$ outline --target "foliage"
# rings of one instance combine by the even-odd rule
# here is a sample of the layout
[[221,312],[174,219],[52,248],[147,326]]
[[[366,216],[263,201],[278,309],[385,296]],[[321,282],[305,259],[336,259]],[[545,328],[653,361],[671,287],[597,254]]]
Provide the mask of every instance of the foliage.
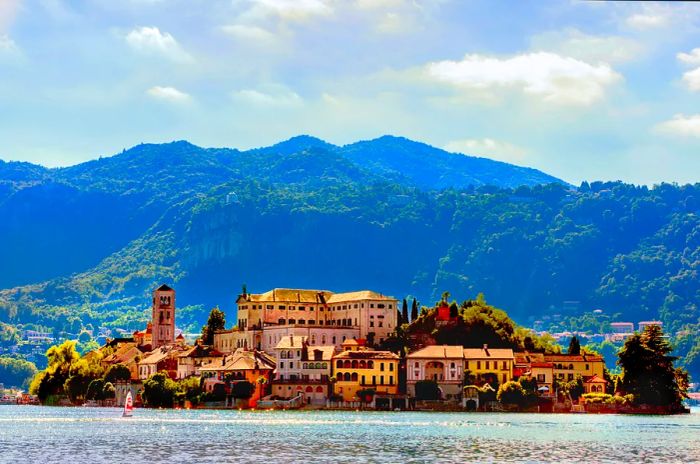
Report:
[[525,399],[525,393],[520,383],[515,381],[508,381],[500,386],[497,393],[497,400],[504,404],[508,404],[522,406]]
[[[30,393],[37,395],[39,399],[43,404],[50,396],[64,394],[64,387],[70,376],[72,364],[79,359],[79,355],[76,350],[76,341],[66,341],[60,345],[52,346],[47,350],[46,355],[48,362],[47,368],[36,375],[30,385]],[[79,386],[76,379],[70,383],[74,388],[73,393],[79,393]]]
[[93,379],[89,384],[85,396],[86,399],[99,401],[105,399],[105,381],[102,379]]
[[576,378],[568,382],[561,384],[560,387],[563,391],[567,393],[573,401],[577,401],[582,394],[583,396],[585,389],[582,376],[577,374]]
[[176,402],[180,403],[186,400],[191,402],[192,406],[196,406],[201,400],[203,392],[201,379],[197,377],[192,376],[187,378],[179,380],[177,384]]
[[421,380],[416,382],[415,387],[415,398],[418,400],[439,400],[441,396],[439,387],[436,381],[430,380]]
[[113,384],[120,381],[127,381],[131,379],[131,372],[127,366],[121,363],[113,365],[109,367],[104,377],[105,382],[109,382]]
[[25,389],[27,389],[32,379],[37,373],[37,369],[34,363],[21,359],[5,356],[0,356],[0,383],[3,383],[7,387],[15,387]]
[[177,384],[163,372],[159,372],[154,374],[144,382],[142,397],[145,405],[149,407],[156,408],[162,407],[167,408],[173,406],[177,390]]
[[248,399],[252,397],[255,391],[256,387],[254,383],[246,381],[238,381],[231,384],[231,397],[239,399]]
[[376,390],[371,388],[367,388],[365,389],[361,389],[356,392],[356,396],[363,402],[371,402],[373,398],[376,393]]
[[567,353],[571,355],[580,355],[581,348],[580,343],[578,338],[575,334],[571,339],[569,343],[569,347],[568,348]]
[[206,324],[202,328],[202,343],[206,345],[213,345],[214,335],[215,331],[224,330],[225,326],[225,315],[217,306],[211,310]]
[[659,326],[652,325],[646,327],[642,334],[635,334],[627,339],[622,349],[618,355],[618,362],[622,370],[622,381],[618,388],[624,393],[633,395],[635,404],[645,404],[673,408],[679,408],[682,401],[686,396],[688,385],[688,373],[674,366],[674,362],[678,358],[670,355],[672,349],[669,343],[664,337],[663,332]]

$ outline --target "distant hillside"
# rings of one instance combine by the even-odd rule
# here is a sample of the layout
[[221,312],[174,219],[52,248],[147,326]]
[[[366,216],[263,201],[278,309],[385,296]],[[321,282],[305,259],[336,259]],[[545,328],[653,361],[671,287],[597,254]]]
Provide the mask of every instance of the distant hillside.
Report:
[[489,302],[504,309],[520,323],[544,322],[600,308],[616,320],[662,319],[670,332],[686,332],[684,350],[700,362],[700,346],[692,336],[700,326],[700,247],[699,184],[683,186],[663,185],[650,189],[616,182],[585,184],[575,189],[538,171],[449,153],[408,140],[390,137],[338,147],[304,135],[267,148],[246,151],[200,148],[185,142],[157,145],[140,145],[118,155],[67,168],[47,169],[26,164],[0,163],[0,180],[8,192],[0,200],[0,263],[12,263],[0,270],[0,323],[35,324],[69,332],[89,325],[134,329],[146,318],[150,289],[165,281],[178,289],[178,324],[193,329],[203,322],[210,307],[218,304],[234,321],[234,299],[244,282],[254,292],[278,286],[324,288],[341,291],[371,288],[400,298],[411,294],[430,305],[445,289],[458,296],[485,293]]

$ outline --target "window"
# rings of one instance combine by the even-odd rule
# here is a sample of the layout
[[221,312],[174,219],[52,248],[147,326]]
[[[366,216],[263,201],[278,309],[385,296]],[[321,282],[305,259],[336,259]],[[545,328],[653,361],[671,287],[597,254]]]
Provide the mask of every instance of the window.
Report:
[[283,310],[285,309],[285,305],[280,305],[279,304],[278,309]]
[[298,310],[303,311],[305,310],[305,307],[304,306],[300,306],[299,305]]
[[383,321],[379,321],[378,323],[378,327],[383,327]]
[[304,319],[300,319],[298,322],[299,324],[304,325],[306,324],[306,321]]
[[376,376],[372,376],[372,385],[376,385]]
[[587,370],[591,369],[590,368],[589,364],[585,364],[585,369]]
[[370,328],[371,327],[374,327],[374,321],[371,320],[369,323]]
[[280,362],[280,368],[283,369],[284,369],[284,362]]
[[394,370],[394,365],[393,363],[389,363],[389,371],[393,372]]
[[419,368],[419,362],[415,362],[414,366],[415,366],[416,369]]
[[292,362],[289,363],[289,368],[292,369],[294,368],[294,363]]
[[546,381],[545,378],[545,374],[537,374],[537,382],[540,383],[544,383]]
[[388,306],[389,309],[392,309],[393,307],[392,303],[391,305],[390,303]]
[[490,363],[491,362],[487,361],[485,363],[485,369],[488,370],[490,369]]
[[357,309],[358,309],[358,304],[354,304],[354,308]]
[[389,384],[392,385],[394,384],[394,378],[393,376],[389,376]]
[[272,310],[273,309],[274,309],[273,305],[266,305],[266,309]]
[[372,302],[370,305],[370,308],[374,308],[374,304]]
[[384,385],[384,377],[382,374],[380,377],[380,385]]
[[502,361],[502,370],[507,370],[507,363],[506,361]]
[[280,318],[278,321],[279,326],[280,325],[284,325],[285,321],[285,319],[284,318]]
[[385,305],[383,304],[377,304],[377,308],[384,309],[385,307]]
[[571,373],[569,373],[567,379],[568,377],[568,381],[572,381],[574,377],[575,376]]
[[477,369],[481,369],[481,362],[479,361],[477,361]]
[[338,360],[336,363],[336,368],[342,368],[343,365],[343,361],[342,360]]
[[506,383],[507,381],[507,376],[508,375],[504,374],[502,376],[503,381],[502,379],[502,383]]
[[365,375],[362,375],[361,380],[361,385],[365,385],[366,384]]

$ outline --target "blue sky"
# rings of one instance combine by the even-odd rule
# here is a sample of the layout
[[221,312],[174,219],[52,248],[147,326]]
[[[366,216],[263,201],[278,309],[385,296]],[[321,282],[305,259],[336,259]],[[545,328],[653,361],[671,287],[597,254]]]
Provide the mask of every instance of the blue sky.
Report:
[[257,147],[306,133],[339,145],[387,134],[401,135],[454,151],[536,167],[571,182],[602,179],[641,183],[700,182],[700,5],[611,2],[541,1],[353,0],[0,0],[0,159],[30,161],[51,166],[68,165],[121,151],[138,143],[185,139],[202,146]]

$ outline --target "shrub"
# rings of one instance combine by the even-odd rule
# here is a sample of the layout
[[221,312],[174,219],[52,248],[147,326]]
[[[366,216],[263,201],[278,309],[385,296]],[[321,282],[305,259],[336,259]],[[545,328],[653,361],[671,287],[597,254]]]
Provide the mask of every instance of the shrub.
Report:
[[501,385],[498,391],[497,396],[498,401],[504,404],[513,404],[519,406],[523,404],[525,397],[525,393],[520,383],[514,381],[510,381]]
[[415,396],[417,400],[436,400],[440,399],[440,391],[437,382],[430,380],[422,380],[415,383]]

